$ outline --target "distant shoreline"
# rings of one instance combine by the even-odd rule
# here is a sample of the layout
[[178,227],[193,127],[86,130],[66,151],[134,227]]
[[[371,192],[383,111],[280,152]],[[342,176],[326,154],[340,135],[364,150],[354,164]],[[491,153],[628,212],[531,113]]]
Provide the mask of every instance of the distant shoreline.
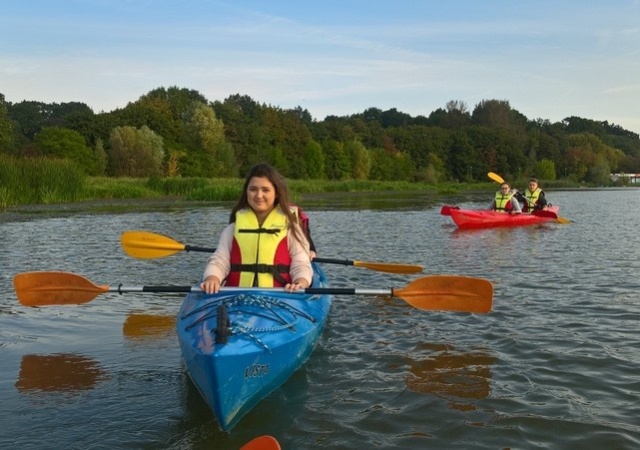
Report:
[[[66,203],[17,205],[8,207],[0,211],[0,223],[21,222],[42,218],[61,217],[78,214],[94,214],[125,213],[147,211],[183,209],[197,207],[211,207],[218,206],[230,209],[234,202],[224,201],[198,201],[188,200],[178,197],[156,197],[152,198],[100,199]],[[552,189],[546,189],[547,192],[574,191],[623,190],[635,189],[640,191],[640,186],[630,186],[626,187],[567,187]],[[302,195],[304,202],[312,204],[318,200],[329,199],[337,195],[342,195],[346,193],[336,192],[323,192],[321,193],[307,193]],[[348,195],[358,195],[377,196],[384,195],[384,191],[362,191],[360,192],[349,192]],[[436,196],[444,198],[460,194],[440,194]],[[405,195],[409,193],[408,191],[397,191]]]
[[86,213],[91,214],[138,212],[148,210],[167,209],[191,207],[202,205],[213,206],[216,202],[210,201],[206,202],[194,201],[166,197],[161,198],[109,199],[100,199],[68,203],[44,204],[35,204],[11,206],[0,212],[0,223],[29,221],[33,219],[55,217]]

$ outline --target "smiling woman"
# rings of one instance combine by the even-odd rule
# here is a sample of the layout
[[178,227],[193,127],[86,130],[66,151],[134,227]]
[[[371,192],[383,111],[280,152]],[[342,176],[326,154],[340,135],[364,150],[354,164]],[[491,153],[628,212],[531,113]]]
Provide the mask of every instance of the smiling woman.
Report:
[[294,213],[285,181],[275,168],[267,164],[257,164],[247,174],[241,197],[233,208],[230,217],[230,224],[223,230],[217,249],[210,258],[204,273],[201,288],[208,294],[219,292],[223,279],[228,286],[255,287],[283,287],[287,290],[292,291],[310,286],[313,274],[310,256],[310,247]]

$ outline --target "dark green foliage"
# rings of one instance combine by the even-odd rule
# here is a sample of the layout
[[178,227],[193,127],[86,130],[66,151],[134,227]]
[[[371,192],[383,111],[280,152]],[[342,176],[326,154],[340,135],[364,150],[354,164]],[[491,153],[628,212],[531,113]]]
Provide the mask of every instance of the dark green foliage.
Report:
[[[427,115],[413,117],[394,108],[385,111],[374,107],[349,116],[330,116],[315,122],[307,110],[300,107],[285,109],[260,103],[245,95],[235,94],[222,101],[209,102],[200,92],[176,87],[159,87],[121,109],[96,114],[83,103],[48,104],[32,101],[9,104],[0,93],[0,153],[24,156],[50,155],[74,160],[89,174],[117,173],[139,176],[215,178],[244,176],[252,165],[261,162],[273,163],[288,179],[367,180],[396,180],[437,182],[486,181],[487,171],[494,171],[511,180],[534,175],[543,167],[546,174],[581,182],[605,184],[605,171],[640,172],[640,141],[639,136],[616,125],[572,116],[556,124],[540,119],[529,121],[505,100],[481,100],[470,113],[465,102],[453,100]],[[117,172],[114,157],[125,158],[112,138],[114,130],[126,127],[138,130],[146,129],[162,140],[162,150],[153,152],[131,169]],[[145,152],[135,146],[138,156]],[[581,140],[575,136],[590,136]]]
[[4,153],[9,154],[13,153],[14,147],[14,141],[15,137],[14,132],[14,122],[10,119],[4,97],[1,93],[0,96],[0,154]]
[[35,138],[35,142],[42,156],[56,158],[67,159],[74,162],[88,174],[98,174],[98,161],[96,155],[86,144],[84,137],[79,133],[69,129],[58,127],[47,127],[38,132]]
[[12,120],[16,122],[18,132],[28,139],[33,139],[40,130],[46,127],[55,126],[73,128],[65,124],[65,120],[73,118],[75,116],[87,115],[92,115],[92,110],[85,104],[76,102],[64,103],[60,104],[54,103],[50,104],[34,101],[24,101],[9,106],[9,115]]

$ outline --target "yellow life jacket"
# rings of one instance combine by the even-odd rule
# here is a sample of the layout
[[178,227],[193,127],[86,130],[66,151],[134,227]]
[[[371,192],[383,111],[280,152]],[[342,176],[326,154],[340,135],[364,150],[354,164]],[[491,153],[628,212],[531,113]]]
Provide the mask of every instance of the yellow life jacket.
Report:
[[288,226],[287,218],[280,208],[276,207],[270,213],[261,227],[254,212],[250,209],[244,209],[236,212],[234,235],[230,257],[231,269],[225,284],[229,286],[252,287],[281,287],[290,282],[290,267],[291,259],[288,249]]
[[524,197],[525,197],[526,201],[527,210],[531,212],[535,209],[535,206],[539,198],[540,194],[543,191],[538,187],[535,191],[531,192],[528,188],[526,189]]
[[513,209],[511,204],[511,200],[514,194],[512,191],[508,194],[504,195],[501,191],[497,191],[495,197],[495,205],[494,210],[498,212],[505,212],[510,211]]

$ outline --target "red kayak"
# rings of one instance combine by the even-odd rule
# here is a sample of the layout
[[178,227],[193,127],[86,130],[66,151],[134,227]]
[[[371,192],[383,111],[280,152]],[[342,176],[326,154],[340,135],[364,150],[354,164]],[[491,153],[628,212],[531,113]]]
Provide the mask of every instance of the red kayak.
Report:
[[462,229],[469,229],[498,227],[521,226],[537,224],[555,221],[560,221],[558,214],[559,206],[551,206],[546,210],[532,212],[534,213],[511,214],[503,213],[487,210],[468,210],[452,208],[448,208],[448,212],[457,226]]

